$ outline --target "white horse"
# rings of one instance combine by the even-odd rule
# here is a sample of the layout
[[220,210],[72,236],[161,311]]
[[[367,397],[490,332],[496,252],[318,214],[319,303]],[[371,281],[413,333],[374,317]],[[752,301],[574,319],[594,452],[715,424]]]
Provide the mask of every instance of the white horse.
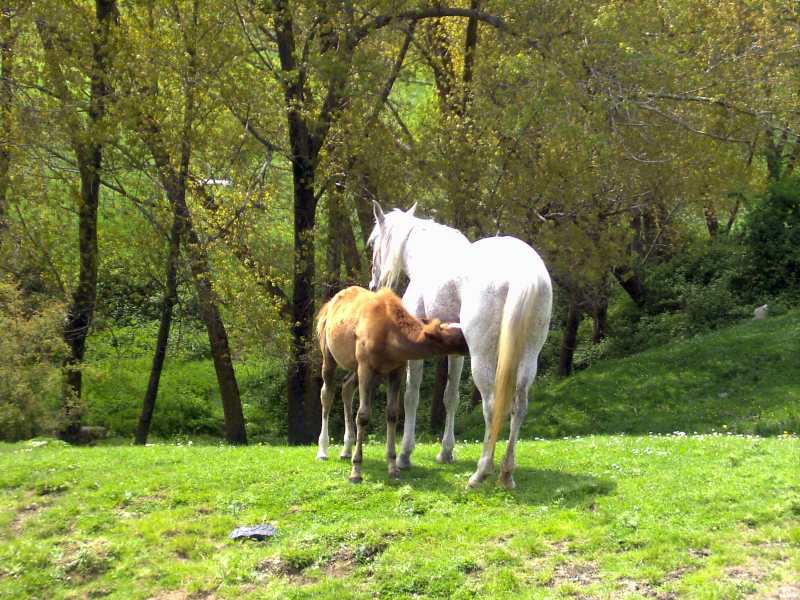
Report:
[[[514,447],[528,406],[528,391],[536,375],[538,356],[548,334],[552,303],[552,286],[548,272],[541,258],[529,245],[514,237],[492,237],[471,243],[458,230],[414,216],[416,204],[407,212],[396,209],[387,214],[374,202],[376,224],[369,239],[373,252],[371,289],[394,285],[402,272],[411,280],[402,300],[408,310],[418,318],[460,322],[470,351],[472,377],[482,397],[486,429],[482,454],[475,472],[470,478],[469,485],[475,487],[493,471],[495,445],[504,419],[510,408],[512,416],[508,448],[502,464],[500,481],[508,489],[513,489]],[[415,424],[423,362],[409,360],[404,401],[405,413],[404,432],[397,466],[408,469],[415,442]],[[454,419],[458,401],[458,387],[464,360],[462,356],[450,356],[445,396],[446,422],[438,462],[453,462]]]

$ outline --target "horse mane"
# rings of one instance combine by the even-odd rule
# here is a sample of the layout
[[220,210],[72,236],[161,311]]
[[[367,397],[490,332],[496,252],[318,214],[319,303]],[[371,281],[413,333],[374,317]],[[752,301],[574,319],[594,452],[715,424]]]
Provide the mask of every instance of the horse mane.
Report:
[[[402,258],[405,245],[412,231],[430,231],[438,229],[457,231],[452,228],[430,219],[422,219],[399,209],[394,209],[385,215],[383,228],[377,222],[368,239],[368,243],[373,249],[373,264],[379,261],[382,267],[380,285],[384,287],[394,288],[402,274],[403,267]],[[384,244],[380,243],[381,229],[386,240]],[[387,247],[387,257],[382,256],[383,246]]]

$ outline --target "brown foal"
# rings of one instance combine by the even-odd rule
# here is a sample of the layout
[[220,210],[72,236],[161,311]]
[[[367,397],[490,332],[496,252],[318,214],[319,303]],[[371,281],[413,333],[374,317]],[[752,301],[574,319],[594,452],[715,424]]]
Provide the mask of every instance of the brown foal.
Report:
[[342,458],[349,458],[353,443],[352,426],[352,398],[356,381],[359,389],[359,407],[356,421],[355,452],[352,456],[351,482],[361,482],[362,444],[370,417],[372,395],[381,375],[388,375],[387,420],[387,456],[389,477],[398,478],[399,472],[396,462],[395,441],[401,379],[408,360],[417,360],[445,354],[466,354],[467,345],[459,325],[442,323],[437,319],[427,322],[420,321],[405,310],[399,297],[386,287],[374,293],[356,285],[341,291],[322,307],[317,318],[317,331],[322,352],[322,424],[317,458],[326,460],[329,441],[328,430],[328,418],[335,394],[333,387],[336,366],[351,372],[342,386],[346,430]]

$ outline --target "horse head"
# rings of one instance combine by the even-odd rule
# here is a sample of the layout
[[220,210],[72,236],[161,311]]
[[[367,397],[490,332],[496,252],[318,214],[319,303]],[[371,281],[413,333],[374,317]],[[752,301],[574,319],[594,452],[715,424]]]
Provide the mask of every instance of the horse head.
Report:
[[396,209],[386,214],[378,202],[373,200],[373,211],[375,219],[375,225],[368,239],[368,245],[372,245],[372,268],[369,289],[374,291],[381,287],[392,287],[400,275],[403,246],[413,225],[412,221],[416,208],[416,202],[407,212]]

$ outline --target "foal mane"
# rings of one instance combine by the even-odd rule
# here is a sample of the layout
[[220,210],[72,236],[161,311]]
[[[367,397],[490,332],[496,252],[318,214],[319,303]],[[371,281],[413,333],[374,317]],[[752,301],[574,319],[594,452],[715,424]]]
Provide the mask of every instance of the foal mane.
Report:
[[402,332],[412,337],[417,336],[423,329],[423,323],[408,312],[403,305],[401,299],[389,288],[381,288],[376,294],[378,298],[384,302],[390,317]]

